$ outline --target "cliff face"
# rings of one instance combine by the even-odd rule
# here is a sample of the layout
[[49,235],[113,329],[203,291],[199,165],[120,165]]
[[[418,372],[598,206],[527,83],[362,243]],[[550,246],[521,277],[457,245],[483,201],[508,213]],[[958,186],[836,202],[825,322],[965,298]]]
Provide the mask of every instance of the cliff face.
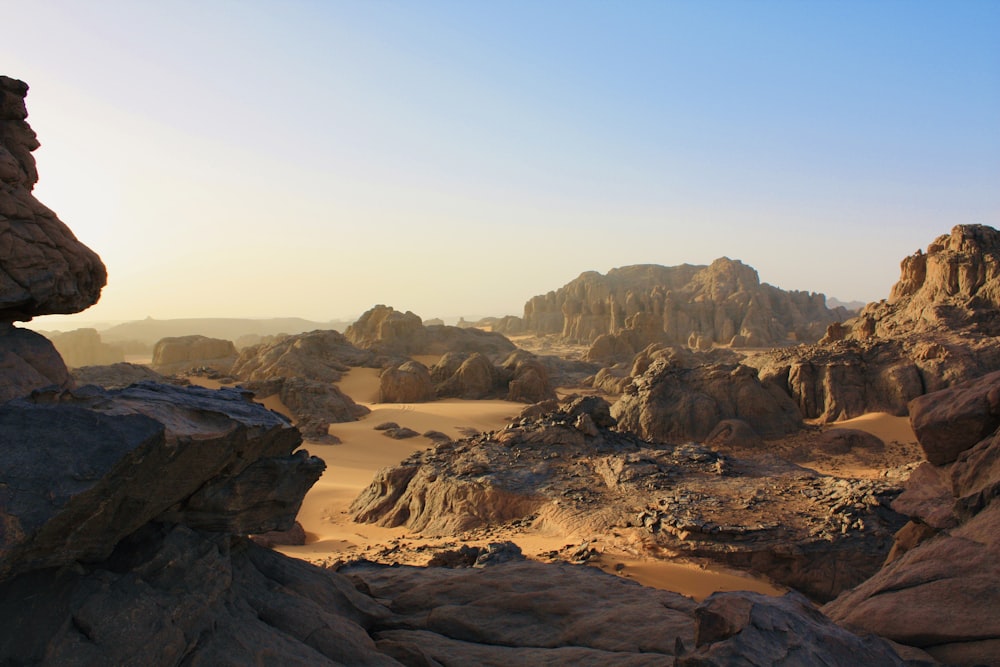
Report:
[[106,281],[106,270],[98,255],[82,244],[56,215],[33,197],[32,189],[39,178],[32,153],[40,144],[26,120],[27,113],[24,101],[28,88],[24,82],[0,75],[0,322],[26,321],[37,315],[75,313],[95,304]]
[[558,334],[575,343],[591,343],[603,335],[625,335],[634,352],[653,342],[705,347],[713,345],[762,346],[786,342],[818,339],[827,325],[843,317],[843,312],[826,309],[824,295],[804,292],[787,292],[760,281],[756,270],[736,260],[721,257],[709,266],[682,265],[678,266],[638,265],[613,269],[605,275],[589,271],[558,290],[529,300],[524,309],[523,330],[546,334]]
[[884,411],[905,416],[909,400],[1000,368],[1000,231],[980,225],[959,225],[929,245],[926,253],[918,252],[902,261],[900,277],[888,299],[867,305],[855,319],[831,326],[819,344],[771,351],[754,357],[745,362],[759,369],[762,380],[776,383],[788,392],[799,405],[804,417],[830,421],[855,417],[869,411]]
[[873,337],[889,338],[939,330],[965,330],[994,336],[1000,334],[1000,320],[996,316],[1000,306],[1000,231],[981,225],[958,225],[949,234],[938,237],[928,247],[926,253],[918,251],[902,261],[900,280],[893,286],[888,300],[870,304],[861,312],[848,337],[860,340]]

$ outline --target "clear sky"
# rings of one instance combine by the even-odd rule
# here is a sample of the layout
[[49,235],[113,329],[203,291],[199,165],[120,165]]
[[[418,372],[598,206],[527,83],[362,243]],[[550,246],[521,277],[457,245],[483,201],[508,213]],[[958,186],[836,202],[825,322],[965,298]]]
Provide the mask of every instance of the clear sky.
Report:
[[297,316],[320,320],[354,317],[378,302],[430,318],[521,314],[524,301],[590,271],[637,263],[706,264],[721,256],[742,259],[772,285],[867,301],[885,298],[898,276],[899,261],[960,223],[1000,224],[1000,2],[986,1],[542,1],[110,1],[1,0],[0,72],[29,82],[29,120],[44,145],[36,152],[41,178],[35,194],[105,259],[110,277],[100,303],[72,321],[221,316]]

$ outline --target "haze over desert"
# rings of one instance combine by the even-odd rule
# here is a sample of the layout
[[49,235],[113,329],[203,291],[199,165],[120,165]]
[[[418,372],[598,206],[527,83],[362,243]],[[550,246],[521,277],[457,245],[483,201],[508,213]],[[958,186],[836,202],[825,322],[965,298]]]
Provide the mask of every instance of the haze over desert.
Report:
[[461,666],[1000,665],[1000,48],[1000,6],[993,3],[593,2],[178,2],[165,5],[44,0],[5,8],[0,43],[0,418],[0,665],[278,665]]

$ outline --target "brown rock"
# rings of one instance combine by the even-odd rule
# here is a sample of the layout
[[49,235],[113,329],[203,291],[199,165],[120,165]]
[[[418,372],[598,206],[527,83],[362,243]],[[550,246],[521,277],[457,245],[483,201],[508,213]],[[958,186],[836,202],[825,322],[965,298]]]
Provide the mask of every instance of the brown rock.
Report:
[[910,422],[929,462],[936,465],[942,465],[954,461],[961,452],[973,446],[1000,426],[1000,402],[996,388],[1000,387],[1000,370],[977,379],[966,382],[944,391],[916,398],[910,404]]
[[408,403],[429,401],[435,398],[434,387],[427,367],[416,361],[408,361],[398,366],[385,369],[380,376],[378,402],[383,403]]
[[46,387],[65,389],[75,386],[73,379],[55,348],[49,340],[33,331],[8,325],[0,324],[0,402],[27,395],[34,390]]
[[38,177],[32,152],[40,145],[26,120],[27,114],[24,101],[28,88],[26,83],[0,75],[0,322],[27,321],[38,315],[76,313],[96,303],[107,278],[104,265],[96,254],[80,242],[57,216],[33,197],[32,191]]
[[229,372],[237,357],[235,346],[231,341],[211,338],[199,335],[191,335],[180,337],[170,337],[159,340],[154,347],[152,362],[152,367],[160,373],[171,374],[200,367],[210,367],[223,372]]
[[96,329],[90,328],[82,328],[67,332],[46,335],[53,343],[66,364],[69,368],[79,368],[85,366],[104,366],[124,362],[124,350],[119,346],[104,343]]

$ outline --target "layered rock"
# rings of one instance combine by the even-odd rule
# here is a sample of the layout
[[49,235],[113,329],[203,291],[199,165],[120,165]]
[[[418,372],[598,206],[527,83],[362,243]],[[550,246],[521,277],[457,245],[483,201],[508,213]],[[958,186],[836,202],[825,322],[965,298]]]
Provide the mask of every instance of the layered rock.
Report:
[[120,362],[111,365],[91,366],[83,366],[72,370],[72,376],[78,385],[94,384],[107,389],[121,389],[141,381],[166,382],[168,379],[146,366],[124,362]]
[[0,324],[29,320],[38,315],[75,313],[95,304],[106,281],[106,269],[98,256],[78,240],[53,212],[36,200],[32,194],[38,175],[32,153],[40,144],[26,120],[27,113],[24,101],[28,88],[24,82],[0,75]]
[[514,352],[515,346],[501,334],[477,329],[440,325],[425,326],[420,317],[411,312],[402,313],[384,305],[376,305],[345,330],[346,340],[363,349],[390,356],[400,356],[444,354],[448,352],[480,353],[488,356]]
[[828,478],[761,452],[757,459],[728,457],[701,445],[652,443],[609,428],[616,423],[606,402],[594,397],[578,399],[547,415],[523,417],[503,430],[417,452],[398,465],[381,471],[350,507],[354,520],[437,535],[532,520],[566,531],[618,536],[627,550],[640,543],[649,555],[699,557],[764,574],[819,599],[829,599],[873,574],[890,549],[893,535],[905,521],[887,506],[900,490],[887,481]]
[[997,664],[1000,653],[1000,629],[995,612],[1000,603],[1000,536],[1000,442],[1000,371],[917,399],[911,403],[911,422],[928,460],[911,477],[904,492],[893,505],[912,519],[898,535],[891,559],[875,576],[823,608],[835,620],[854,628],[922,648],[942,662],[959,665]]
[[170,337],[159,340],[154,347],[151,366],[158,372],[165,374],[172,374],[196,368],[206,367],[225,372],[229,372],[237,357],[237,351],[232,341],[211,338],[200,335],[189,335],[180,337]]
[[[618,354],[633,354],[651,343],[687,345],[703,348],[715,345],[760,346],[819,339],[828,324],[843,318],[846,312],[827,310],[824,295],[804,292],[787,292],[760,281],[756,271],[736,260],[721,257],[709,266],[682,266],[637,265],[613,269],[606,275],[588,271],[558,290],[532,299],[525,303],[522,330],[538,333],[556,333],[573,342],[589,344],[606,335],[615,337],[614,343],[604,340],[597,344],[600,349],[618,348]],[[608,361],[595,351],[591,360]]]
[[1000,368],[1000,323],[1000,232],[982,225],[955,226],[950,235],[941,236],[929,246],[926,254],[920,252],[902,261],[900,280],[894,286],[889,299],[867,305],[857,318],[830,327],[825,338],[819,344],[771,351],[751,356],[744,362],[759,369],[761,380],[776,384],[792,396],[805,417],[827,421],[852,418],[875,410],[905,416],[910,400]]

